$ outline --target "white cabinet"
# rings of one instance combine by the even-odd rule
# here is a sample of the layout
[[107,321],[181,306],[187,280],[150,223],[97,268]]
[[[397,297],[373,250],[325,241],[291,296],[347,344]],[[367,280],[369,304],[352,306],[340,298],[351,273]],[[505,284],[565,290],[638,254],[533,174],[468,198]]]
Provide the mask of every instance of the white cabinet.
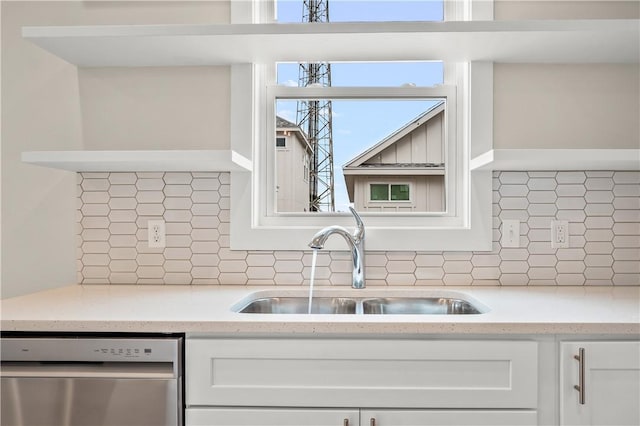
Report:
[[305,426],[336,426],[481,425],[537,425],[538,343],[530,341],[383,339],[253,338],[204,338],[190,337],[186,346],[186,423],[190,426],[216,425]]
[[202,339],[192,338],[187,341],[186,367],[187,371],[186,388],[187,404],[191,406],[322,407],[448,408],[502,408],[535,409],[537,405],[537,343],[530,341],[477,341],[382,339]]
[[[560,372],[561,376],[560,404],[561,425],[640,425],[640,342],[566,342],[561,344]],[[580,390],[585,397],[581,402]],[[573,357],[580,357],[582,351],[582,360]],[[574,386],[582,387],[577,390]]]
[[188,408],[186,412],[186,424],[190,426],[299,426],[359,426],[359,410],[355,409],[298,409],[276,408]]
[[360,426],[416,426],[435,425],[470,426],[531,426],[537,424],[536,411],[498,410],[361,410],[361,419]]
[[188,425],[193,426],[336,426],[414,426],[437,425],[474,426],[532,426],[537,424],[536,411],[514,410],[414,410],[322,409],[236,408],[192,408],[187,410],[186,420]]

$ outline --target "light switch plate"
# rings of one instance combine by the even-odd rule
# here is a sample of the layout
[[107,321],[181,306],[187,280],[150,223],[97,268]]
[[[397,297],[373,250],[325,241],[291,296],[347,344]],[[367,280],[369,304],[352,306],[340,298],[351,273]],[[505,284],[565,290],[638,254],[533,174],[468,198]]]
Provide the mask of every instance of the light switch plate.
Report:
[[520,220],[502,220],[502,230],[501,247],[520,247]]

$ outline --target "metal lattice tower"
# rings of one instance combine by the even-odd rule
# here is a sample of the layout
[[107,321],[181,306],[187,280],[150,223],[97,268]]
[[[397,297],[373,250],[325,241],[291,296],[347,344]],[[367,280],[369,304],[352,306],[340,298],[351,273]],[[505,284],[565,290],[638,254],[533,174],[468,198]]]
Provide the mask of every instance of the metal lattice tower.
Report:
[[[297,105],[297,124],[307,135],[312,148],[312,155],[309,174],[309,186],[310,192],[309,211],[335,211],[333,149],[332,124],[332,106],[330,100],[300,100]],[[299,63],[299,85],[301,87],[326,87],[331,86],[331,65],[325,61],[318,63]],[[318,22],[329,22],[329,0],[303,0],[303,12],[302,21],[311,23]]]

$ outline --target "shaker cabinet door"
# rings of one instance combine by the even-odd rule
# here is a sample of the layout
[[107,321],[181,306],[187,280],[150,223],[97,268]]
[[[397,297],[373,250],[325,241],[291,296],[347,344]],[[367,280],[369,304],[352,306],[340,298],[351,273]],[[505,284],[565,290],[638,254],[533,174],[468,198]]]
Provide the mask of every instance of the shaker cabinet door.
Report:
[[596,425],[600,426],[611,425],[640,425],[640,342],[567,342],[561,344],[561,363],[560,416],[562,425]]

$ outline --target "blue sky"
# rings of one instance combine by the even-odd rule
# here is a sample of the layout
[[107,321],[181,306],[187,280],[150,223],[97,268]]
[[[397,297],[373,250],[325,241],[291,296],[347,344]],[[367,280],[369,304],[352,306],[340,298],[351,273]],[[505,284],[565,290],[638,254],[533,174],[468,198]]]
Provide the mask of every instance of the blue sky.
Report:
[[[434,101],[428,100],[341,100],[332,102],[336,211],[346,211],[349,203],[341,167],[354,157],[394,132],[433,106]],[[398,87],[408,84],[419,86],[430,86],[443,83],[443,69],[441,62],[399,62],[397,63],[332,63],[332,86],[375,86]],[[381,21],[442,20],[442,1],[359,1],[329,0],[331,22],[348,21]],[[278,22],[302,22],[302,0],[278,0]],[[278,84],[296,86],[298,79],[298,63],[278,64]],[[276,106],[277,114],[296,123],[296,101],[278,101]]]

